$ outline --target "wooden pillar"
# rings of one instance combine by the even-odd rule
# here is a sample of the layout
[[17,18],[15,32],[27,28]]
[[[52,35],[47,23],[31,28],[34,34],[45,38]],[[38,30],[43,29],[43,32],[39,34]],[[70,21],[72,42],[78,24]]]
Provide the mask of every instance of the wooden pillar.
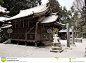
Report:
[[28,23],[26,21],[27,25],[26,23],[25,35],[25,39],[27,42],[27,31]]
[[18,40],[17,45],[19,45],[19,41]]
[[15,22],[15,29],[16,27],[16,20]]
[[83,32],[82,34],[82,39],[83,37]]
[[29,19],[28,21],[28,28],[29,26]]
[[67,23],[67,47],[70,47],[70,41],[69,30],[69,23]]
[[23,21],[23,29],[24,27],[24,19]]
[[35,35],[35,46],[37,46],[37,37],[38,25],[39,22],[36,22],[36,26]]
[[27,46],[27,42],[25,40],[25,46]]
[[40,35],[41,39],[39,40],[42,40],[42,26],[41,25],[40,30],[41,34],[40,32],[41,37]]
[[74,44],[74,26],[72,26],[72,44]]
[[54,29],[53,31],[54,25],[53,23],[52,25],[52,42],[53,40],[53,35],[54,35],[53,33]]
[[35,42],[35,46],[37,47],[37,42]]

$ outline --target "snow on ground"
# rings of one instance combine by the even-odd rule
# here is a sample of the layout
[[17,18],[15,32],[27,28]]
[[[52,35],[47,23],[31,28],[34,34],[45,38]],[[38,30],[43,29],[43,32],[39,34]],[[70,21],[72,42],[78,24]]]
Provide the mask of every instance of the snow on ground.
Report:
[[56,52],[50,52],[51,46],[42,47],[28,46],[23,45],[11,44],[4,44],[0,43],[0,57],[4,57],[2,56],[9,57],[84,57],[85,50],[86,44],[86,38],[85,40],[84,38],[82,43],[78,43],[77,41],[76,46],[71,45],[70,48],[67,48],[66,43],[67,45],[67,40],[60,40],[62,47],[64,50],[64,51],[60,53]]

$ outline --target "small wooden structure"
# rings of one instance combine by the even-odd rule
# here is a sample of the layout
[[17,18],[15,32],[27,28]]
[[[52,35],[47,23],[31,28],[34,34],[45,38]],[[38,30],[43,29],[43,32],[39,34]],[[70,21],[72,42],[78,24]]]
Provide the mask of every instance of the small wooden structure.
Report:
[[10,37],[12,41],[13,40],[18,41],[19,44],[19,41],[24,41],[26,45],[28,43],[26,42],[31,42],[35,43],[35,47],[36,46],[38,45],[36,44],[41,42],[45,44],[46,45],[52,44],[51,43],[53,39],[53,28],[61,29],[62,26],[64,26],[64,24],[60,23],[59,24],[58,17],[57,13],[53,14],[50,13],[50,9],[49,6],[45,5],[40,5],[42,6],[35,7],[33,8],[20,11],[21,12],[17,15],[6,20],[8,21],[5,22],[11,21],[12,22],[12,26],[11,29],[13,30],[13,34],[12,32]]
[[[64,29],[63,31],[63,29],[59,31],[59,35],[61,39],[67,39],[67,29]],[[71,36],[72,33],[72,29],[69,30]]]

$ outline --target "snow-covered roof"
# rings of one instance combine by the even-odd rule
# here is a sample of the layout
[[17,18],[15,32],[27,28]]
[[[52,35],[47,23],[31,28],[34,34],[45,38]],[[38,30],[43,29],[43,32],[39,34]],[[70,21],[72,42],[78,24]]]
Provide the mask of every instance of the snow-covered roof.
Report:
[[52,15],[47,17],[40,23],[48,23],[55,22],[57,20],[58,16],[59,15]]
[[0,17],[0,21],[3,22],[5,22],[3,21],[8,18],[5,17]]
[[52,15],[45,18],[41,23],[48,23],[57,22],[55,23],[62,25],[62,26],[66,25],[56,21],[58,17],[59,16],[55,14],[57,13],[52,14]]
[[7,19],[8,20],[16,19],[19,18],[27,16],[34,14],[40,13],[44,11],[48,8],[45,3],[44,5],[42,5],[32,8],[24,10],[20,10],[20,13],[12,17]]
[[12,27],[12,25],[9,25],[5,26],[0,28],[7,28]]
[[0,5],[0,12],[7,13],[8,13],[10,12],[5,10],[8,10]]
[[6,8],[5,8],[0,5],[0,12],[1,12],[5,13],[6,11],[5,12]]
[[63,30],[63,29],[58,32],[67,32],[67,29]]
[[[67,29],[62,30],[64,29],[60,30],[59,32],[67,32]],[[72,29],[70,27],[69,32],[72,32]]]
[[65,24],[60,23],[62,22],[56,22],[59,24],[65,26]]

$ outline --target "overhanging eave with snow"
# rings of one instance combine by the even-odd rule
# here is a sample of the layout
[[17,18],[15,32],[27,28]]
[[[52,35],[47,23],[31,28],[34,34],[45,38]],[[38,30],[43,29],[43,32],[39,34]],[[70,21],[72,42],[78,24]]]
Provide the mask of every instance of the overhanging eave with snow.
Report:
[[21,10],[20,13],[10,18],[6,19],[8,22],[8,20],[12,20],[25,17],[33,15],[33,17],[40,16],[38,15],[43,15],[44,12],[44,15],[47,11],[48,13],[49,8],[46,4],[44,5],[43,5],[32,8],[24,10]]
[[51,23],[56,21],[58,17],[59,16],[54,15],[52,15],[50,16],[45,18],[41,23]]
[[[45,24],[44,23],[54,23],[54,25],[60,25],[60,26],[65,26],[65,24],[62,24],[63,23],[57,22],[57,19],[58,19],[58,15],[51,15],[51,16],[47,17],[41,23]],[[55,23],[54,22],[55,22]]]

